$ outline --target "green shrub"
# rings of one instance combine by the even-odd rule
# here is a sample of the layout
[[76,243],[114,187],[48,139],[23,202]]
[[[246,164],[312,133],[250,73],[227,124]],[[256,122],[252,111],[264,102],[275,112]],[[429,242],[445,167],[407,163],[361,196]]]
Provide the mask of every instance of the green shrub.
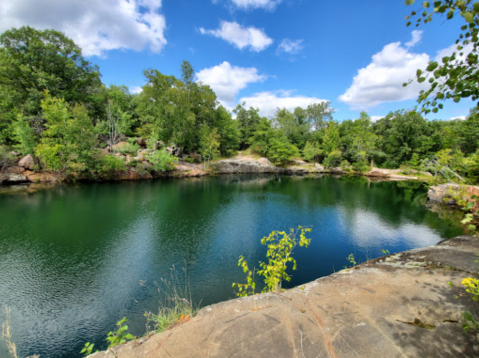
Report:
[[97,171],[100,176],[105,176],[110,178],[114,176],[114,174],[123,171],[127,169],[127,168],[123,160],[115,156],[109,155],[102,155],[99,159],[97,163]]
[[10,154],[8,149],[4,146],[0,146],[0,170],[14,165],[16,163],[17,157],[12,154]]
[[148,161],[152,164],[152,168],[156,171],[168,171],[174,169],[174,164],[178,163],[178,158],[169,153],[164,149],[155,151],[153,154],[147,156]]

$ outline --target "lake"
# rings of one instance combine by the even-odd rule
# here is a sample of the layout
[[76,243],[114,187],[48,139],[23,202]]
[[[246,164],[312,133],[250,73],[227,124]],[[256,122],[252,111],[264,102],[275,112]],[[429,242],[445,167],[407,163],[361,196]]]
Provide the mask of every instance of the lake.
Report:
[[[464,233],[455,213],[442,210],[441,215],[425,208],[427,190],[421,182],[385,182],[371,183],[362,177],[310,177],[242,175],[192,179],[67,185],[27,194],[0,194],[0,323],[5,319],[4,308],[10,306],[12,335],[21,357],[39,353],[42,358],[78,357],[85,342],[94,342],[97,348],[106,349],[105,339],[109,331],[114,330],[116,321],[127,316],[132,334],[143,335],[146,329],[145,311],[157,311],[160,298],[156,284],[168,277],[174,265],[181,285],[187,280],[194,302],[203,306],[235,297],[231,282],[244,282],[245,275],[237,265],[239,255],[245,256],[251,268],[265,258],[266,249],[259,241],[273,230],[283,230],[300,225],[312,226],[310,248],[295,248],[298,270],[292,272],[292,281],[283,286],[293,287],[340,270],[348,264],[347,257],[352,253],[358,262],[382,256],[382,249],[392,252],[433,245],[440,241]],[[8,357],[4,342],[0,342],[0,357]]]

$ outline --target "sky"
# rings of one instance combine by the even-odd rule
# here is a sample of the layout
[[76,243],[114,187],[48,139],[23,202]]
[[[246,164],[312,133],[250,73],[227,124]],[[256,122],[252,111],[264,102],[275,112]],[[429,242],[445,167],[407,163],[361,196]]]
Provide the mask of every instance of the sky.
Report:
[[[417,68],[424,69],[429,61],[451,53],[461,25],[460,18],[448,21],[439,17],[426,25],[407,27],[405,18],[413,10],[420,9],[420,5],[406,6],[403,0],[139,0],[1,0],[0,5],[0,32],[25,25],[39,29],[52,28],[63,32],[78,44],[86,58],[99,66],[104,84],[125,85],[136,94],[146,82],[142,72],[148,68],[158,69],[162,74],[180,76],[180,67],[183,60],[189,61],[195,70],[197,80],[209,85],[214,89],[221,104],[231,110],[240,102],[260,109],[261,115],[273,116],[277,107],[291,109],[328,100],[335,111],[335,120],[355,119],[363,109],[375,120],[395,110],[414,108],[420,90],[428,86],[414,81],[405,89],[401,84],[415,78]],[[472,101],[464,100],[459,103],[447,102],[443,110],[436,114],[428,114],[428,119],[464,118],[473,106]]]

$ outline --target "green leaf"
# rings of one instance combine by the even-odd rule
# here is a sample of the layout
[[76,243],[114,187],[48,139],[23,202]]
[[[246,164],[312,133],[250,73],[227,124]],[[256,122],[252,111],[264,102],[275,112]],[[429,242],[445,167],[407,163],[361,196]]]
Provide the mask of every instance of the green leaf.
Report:
[[474,3],[473,7],[474,11],[479,12],[479,2],[475,2],[477,3]]
[[422,4],[423,8],[429,8],[430,6],[430,2],[428,1],[424,1]]
[[428,65],[427,70],[428,71],[432,72],[433,71],[438,67],[438,63],[434,61],[435,62],[432,62]]
[[452,19],[454,15],[454,10],[450,10],[447,15],[447,19]]
[[473,14],[469,12],[465,12],[464,15],[463,14],[465,20],[469,23],[473,23],[474,21],[474,16]]
[[405,0],[405,4],[408,6],[414,4],[415,2],[415,0]]

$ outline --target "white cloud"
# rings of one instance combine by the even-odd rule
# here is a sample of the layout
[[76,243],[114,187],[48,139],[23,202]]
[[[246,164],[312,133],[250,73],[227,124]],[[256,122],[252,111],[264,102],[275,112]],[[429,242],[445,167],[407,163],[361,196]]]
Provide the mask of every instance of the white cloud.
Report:
[[[460,51],[457,50],[457,46],[458,45],[454,44],[448,47],[437,52],[437,54],[435,58],[435,61],[442,63],[442,58],[447,56],[451,56],[453,52],[456,52],[456,59],[457,61],[461,61],[465,60],[468,54],[474,50],[473,44],[471,43],[467,45]],[[459,54],[463,54],[462,56]]]
[[294,55],[299,53],[304,47],[302,44],[304,40],[300,39],[296,40],[291,40],[286,38],[282,40],[277,49],[277,52],[280,53],[284,52],[285,53],[292,54]]
[[164,36],[166,25],[165,17],[159,13],[162,4],[161,0],[65,0],[17,0],[13,1],[0,1],[0,33],[13,27],[17,28],[26,25],[39,29],[52,28],[63,32],[80,46],[84,55],[89,56],[104,56],[107,51],[119,49],[129,49],[140,51],[147,48],[156,53],[160,52],[167,42]]
[[413,30],[411,36],[412,34],[412,40],[406,43],[405,44],[407,48],[413,47],[418,43],[421,41],[422,37],[423,31],[417,30]]
[[[267,10],[273,10],[278,4],[282,2],[282,0],[229,0],[230,3],[236,7],[243,10],[262,8],[263,8]],[[214,4],[220,0],[213,0]]]
[[326,102],[326,100],[313,97],[299,96],[292,96],[292,91],[281,91],[269,92],[263,92],[257,93],[249,97],[244,97],[239,100],[239,104],[245,102],[247,107],[259,108],[261,116],[269,117],[274,116],[277,108],[285,108],[292,111],[294,108],[299,107],[306,108],[309,104]]
[[381,119],[385,117],[386,116],[370,116],[372,122],[376,122]]
[[[354,109],[367,109],[375,106],[381,103],[406,100],[416,98],[421,90],[428,87],[427,83],[420,84],[414,81],[406,87],[403,87],[403,83],[415,77],[417,69],[423,69],[427,66],[430,59],[429,55],[425,54],[416,54],[409,51],[409,47],[402,47],[400,41],[386,45],[380,52],[372,56],[372,61],[367,67],[360,69],[354,78],[351,87],[347,89],[345,93],[340,96],[339,100],[348,104]],[[411,43],[414,43],[414,33]]]
[[449,119],[451,120],[466,120],[467,116],[456,116],[458,117],[453,117]]
[[226,61],[221,64],[210,68],[203,69],[196,74],[198,81],[208,85],[214,90],[220,102],[226,107],[230,108],[234,105],[236,96],[238,95],[239,91],[247,87],[249,83],[263,82],[267,77],[267,76],[259,74],[257,68],[248,68],[232,66]]
[[201,27],[199,30],[201,34],[207,34],[224,40],[240,49],[248,48],[252,51],[258,52],[262,51],[272,44],[273,40],[267,36],[264,30],[253,27],[244,27],[235,22],[221,21],[220,28],[213,30],[207,30]]
[[143,90],[143,88],[139,86],[133,86],[129,88],[130,93],[134,94],[138,94],[142,92]]

